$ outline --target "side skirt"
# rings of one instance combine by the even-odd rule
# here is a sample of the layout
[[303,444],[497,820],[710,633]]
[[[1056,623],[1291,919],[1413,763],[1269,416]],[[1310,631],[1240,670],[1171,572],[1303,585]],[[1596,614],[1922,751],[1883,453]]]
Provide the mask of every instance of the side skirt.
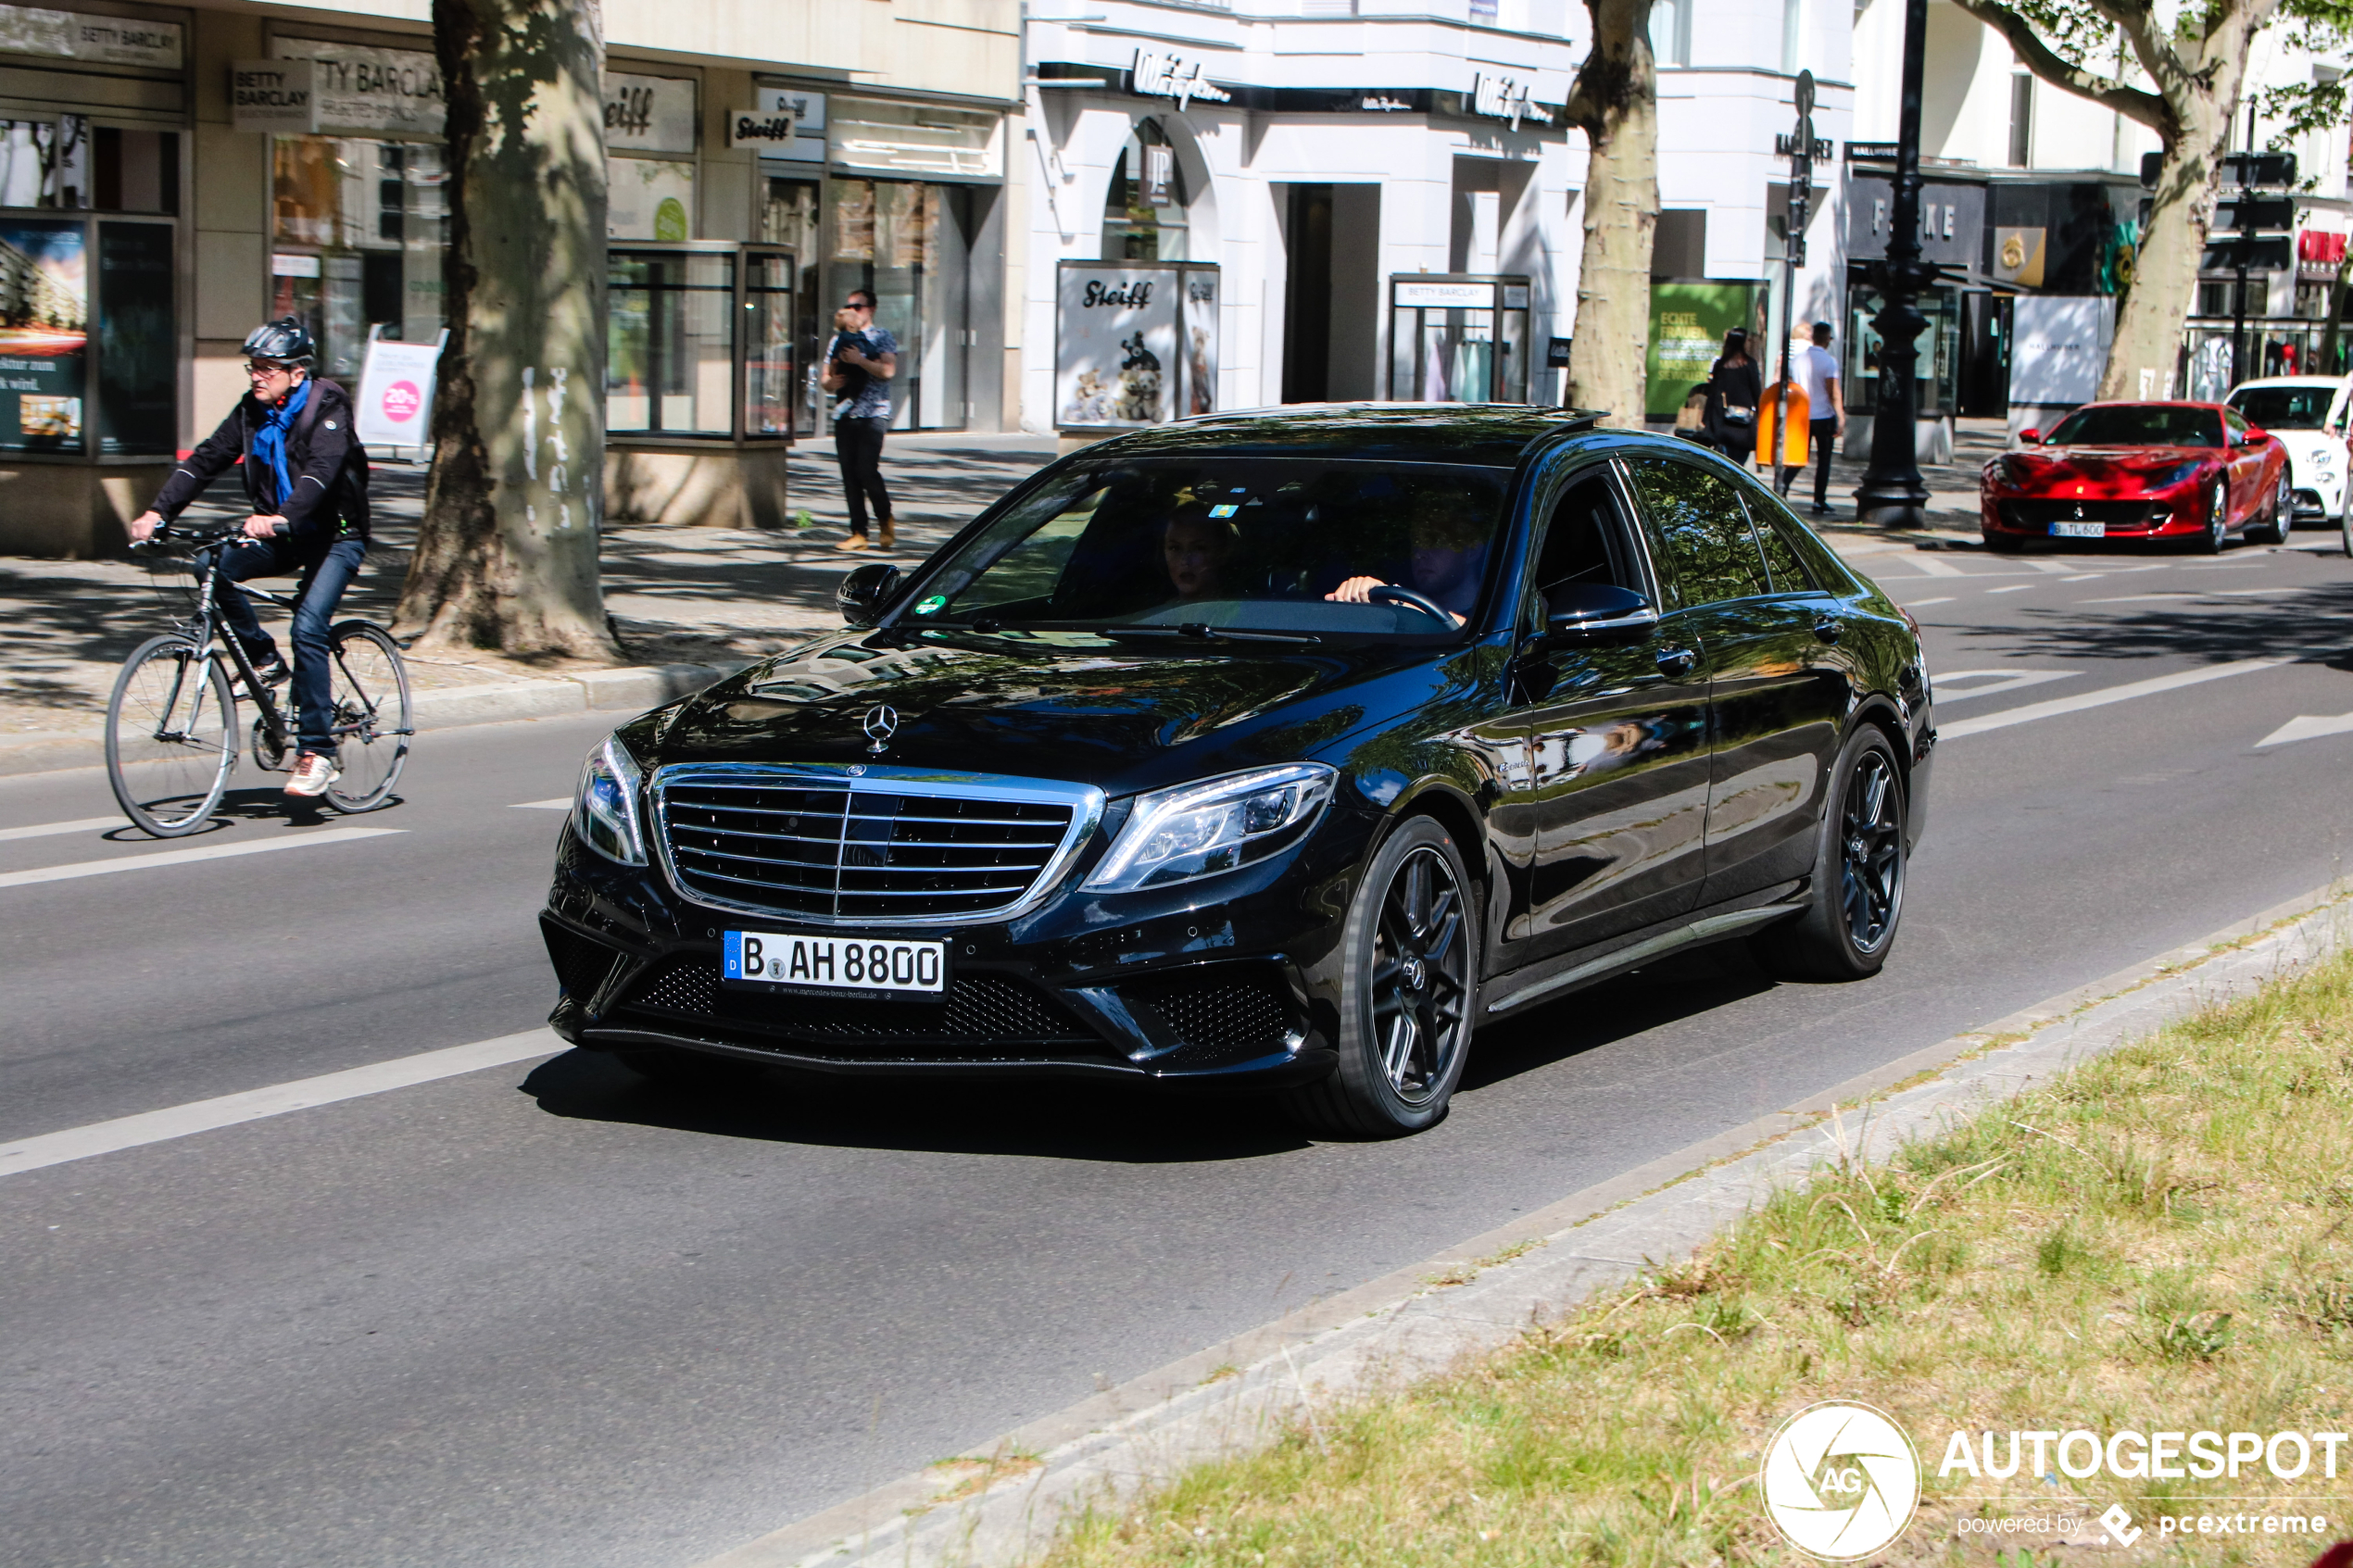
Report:
[[1484,985],[1480,1022],[1485,1023],[1655,960],[1670,952],[1745,935],[1783,919],[1802,913],[1809,905],[1801,897],[1708,914],[1669,927],[1617,949],[1547,974],[1529,968],[1493,977]]

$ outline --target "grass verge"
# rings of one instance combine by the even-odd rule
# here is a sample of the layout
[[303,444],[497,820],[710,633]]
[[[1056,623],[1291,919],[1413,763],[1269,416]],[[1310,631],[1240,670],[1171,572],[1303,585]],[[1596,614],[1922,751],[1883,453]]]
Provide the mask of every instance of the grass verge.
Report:
[[[2255,1460],[2210,1481],[2070,1477],[2052,1455],[2003,1479],[1939,1474],[1951,1435],[1994,1433],[1997,1463],[2011,1432],[2347,1433],[2353,1404],[2353,952],[2115,1051],[1874,1167],[1834,1170],[1770,1201],[1688,1263],[1658,1270],[1454,1375],[1332,1414],[1258,1454],[1196,1467],[1127,1508],[1098,1508],[1071,1521],[1049,1558],[1051,1568],[1122,1568],[1148,1564],[1604,1564],[1804,1563],[1765,1516],[1755,1473],[1782,1420],[1818,1399],[1861,1399],[1893,1415],[1920,1450],[1922,1499],[1910,1530],[1872,1562],[2044,1564],[2064,1528],[2111,1561],[2303,1565],[2353,1529],[2353,1443],[2291,1481]],[[2255,1518],[2254,1534],[2161,1534],[2165,1515]],[[2115,1547],[2095,1520],[2120,1502],[2145,1532],[2130,1549]],[[2325,1518],[2318,1535],[2265,1535],[2260,1518]],[[2041,1520],[2043,1532],[1988,1537],[1975,1521]]]

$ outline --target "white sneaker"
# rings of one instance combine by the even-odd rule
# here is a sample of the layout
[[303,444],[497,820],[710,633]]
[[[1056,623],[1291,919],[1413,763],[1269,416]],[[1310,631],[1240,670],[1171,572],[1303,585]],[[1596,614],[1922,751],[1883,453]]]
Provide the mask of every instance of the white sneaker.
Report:
[[343,775],[333,759],[314,752],[301,752],[283,793],[291,797],[318,797]]

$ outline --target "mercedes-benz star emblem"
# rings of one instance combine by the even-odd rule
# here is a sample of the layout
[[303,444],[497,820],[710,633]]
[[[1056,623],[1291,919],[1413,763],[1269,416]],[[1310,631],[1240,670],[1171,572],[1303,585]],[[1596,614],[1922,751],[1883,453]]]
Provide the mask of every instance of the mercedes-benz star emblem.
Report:
[[887,743],[899,726],[899,717],[894,709],[887,706],[875,706],[865,714],[862,728],[872,743],[869,748],[872,754],[879,755],[887,749]]

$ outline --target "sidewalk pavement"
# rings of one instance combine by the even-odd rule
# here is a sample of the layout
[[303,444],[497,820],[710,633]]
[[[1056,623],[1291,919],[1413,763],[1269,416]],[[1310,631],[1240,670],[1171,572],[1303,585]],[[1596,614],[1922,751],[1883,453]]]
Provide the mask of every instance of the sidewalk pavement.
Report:
[[[882,465],[900,518],[896,551],[843,552],[848,519],[830,438],[797,443],[790,460],[791,506],[809,524],[781,531],[641,525],[609,528],[601,558],[606,607],[629,663],[623,670],[575,661],[526,662],[486,653],[460,658],[409,658],[421,728],[602,709],[640,709],[838,623],[833,594],[849,565],[877,558],[912,566],[999,495],[1056,455],[1054,435],[892,434]],[[120,664],[133,647],[183,615],[188,578],[133,561],[59,561],[0,558],[0,611],[11,628],[8,656],[0,671],[0,775],[95,763],[106,702]],[[1864,465],[1835,460],[1832,496],[1844,519],[1813,519],[1842,554],[1976,542],[1974,467],[2003,442],[2000,421],[1965,421],[1953,469],[1931,470],[1931,529],[1897,536],[1853,523],[1852,493]],[[374,470],[375,539],[365,568],[344,598],[344,613],[389,622],[422,513],[424,468],[383,462]],[[240,516],[225,483],[188,512],[192,521],[227,522]],[[1809,473],[1796,495],[1801,508],[1811,498]]]

